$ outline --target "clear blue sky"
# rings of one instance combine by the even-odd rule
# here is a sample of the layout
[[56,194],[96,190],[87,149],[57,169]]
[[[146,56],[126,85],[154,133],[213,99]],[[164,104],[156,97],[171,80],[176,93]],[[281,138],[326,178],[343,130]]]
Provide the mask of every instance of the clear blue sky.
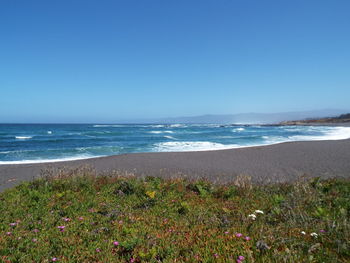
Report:
[[0,122],[109,122],[125,119],[211,114],[225,114],[247,112],[274,112],[331,108],[350,109],[350,1],[324,0],[210,0],[156,0],[70,1],[1,0],[0,8]]

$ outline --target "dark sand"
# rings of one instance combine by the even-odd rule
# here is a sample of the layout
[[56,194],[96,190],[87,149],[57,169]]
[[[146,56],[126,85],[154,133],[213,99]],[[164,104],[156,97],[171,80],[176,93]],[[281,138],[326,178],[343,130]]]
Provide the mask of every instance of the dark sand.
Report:
[[29,180],[40,175],[40,171],[49,167],[54,169],[64,167],[78,167],[84,165],[88,165],[94,168],[98,172],[114,170],[131,173],[137,176],[155,176],[168,177],[181,176],[190,178],[205,178],[218,183],[225,183],[234,181],[238,175],[245,175],[251,177],[252,182],[259,183],[289,182],[296,180],[302,176],[329,178],[334,176],[350,178],[350,139],[346,140],[298,142],[291,142],[265,146],[224,150],[194,152],[150,153],[125,154],[121,155],[66,162],[11,165],[0,165],[0,191],[18,184],[20,181]]

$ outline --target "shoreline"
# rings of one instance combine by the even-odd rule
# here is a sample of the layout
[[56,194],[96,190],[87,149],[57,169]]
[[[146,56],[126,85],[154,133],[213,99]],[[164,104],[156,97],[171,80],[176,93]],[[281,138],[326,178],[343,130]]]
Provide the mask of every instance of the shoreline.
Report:
[[95,169],[97,173],[112,171],[140,176],[158,176],[166,178],[177,177],[185,177],[191,179],[203,178],[218,183],[227,183],[235,181],[237,177],[242,175],[250,177],[253,183],[274,183],[295,181],[302,176],[327,178],[337,176],[350,178],[350,139],[340,140],[300,141],[278,143],[270,145],[218,150],[183,152],[165,152],[133,153],[77,160],[57,162],[18,164],[6,164],[0,165],[0,191],[14,186],[23,181],[27,181],[39,176],[42,170],[48,169],[73,168],[88,166]]
[[[20,161],[10,161],[4,162],[0,161],[0,167],[6,165],[12,165],[35,164],[40,164],[59,163],[77,161],[87,160],[91,159],[109,157],[113,156],[117,156],[125,154],[163,153],[167,153],[168,151],[162,152],[139,152],[118,154],[108,155],[95,156],[85,157],[77,157],[57,159],[28,160]],[[243,145],[235,147],[220,148],[206,149],[202,150],[170,151],[169,152],[179,153],[186,152],[194,152],[213,151],[228,150],[246,148],[258,147],[262,147],[291,142],[328,141],[343,140],[350,139],[350,137],[337,139],[323,139],[320,137],[322,139],[304,140],[289,140],[276,142],[264,144],[250,145]],[[339,127],[343,127],[345,128],[350,127],[350,122],[343,123],[325,123],[321,124],[319,123],[314,125],[304,124],[285,125],[283,124],[262,124],[258,126],[282,126],[280,127],[289,126],[293,127],[298,126],[312,126]],[[237,126],[255,126],[258,124],[231,124],[232,127]]]
[[[4,163],[0,161],[0,169],[2,166],[25,165],[52,165],[62,163],[66,163],[80,161],[87,161],[93,159],[105,158],[110,157],[115,157],[123,155],[146,154],[157,153],[161,154],[162,153],[190,153],[203,152],[222,151],[238,149],[252,148],[261,147],[266,147],[281,144],[287,143],[302,142],[312,142],[327,141],[331,141],[350,140],[350,137],[345,139],[330,139],[308,140],[284,141],[258,145],[250,145],[240,146],[229,148],[217,148],[201,150],[192,150],[178,151],[144,152],[137,152],[125,153],[109,155],[96,156],[86,157],[77,157],[57,159],[49,159],[35,160],[13,161],[8,161],[8,163]],[[1,168],[0,171],[1,172]]]

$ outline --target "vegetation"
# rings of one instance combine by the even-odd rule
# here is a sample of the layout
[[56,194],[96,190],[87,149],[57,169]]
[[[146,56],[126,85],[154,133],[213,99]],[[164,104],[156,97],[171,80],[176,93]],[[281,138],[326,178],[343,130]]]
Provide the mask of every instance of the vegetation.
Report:
[[316,119],[297,120],[293,121],[286,121],[279,123],[282,125],[300,125],[311,124],[309,125],[316,124],[321,124],[340,123],[346,123],[350,122],[350,113],[346,113],[348,114],[343,114],[337,117],[318,118]]
[[255,186],[243,178],[230,186],[214,185],[205,181],[188,181],[180,179],[166,180],[150,177],[142,179],[124,177],[112,175],[95,177],[86,169],[80,169],[42,178],[31,182],[24,183],[15,188],[0,194],[0,262],[205,262],[349,262],[350,258],[350,181],[343,179],[301,181],[291,184]]
[[349,119],[350,121],[350,113],[346,113],[348,114],[343,114],[338,117],[338,119]]

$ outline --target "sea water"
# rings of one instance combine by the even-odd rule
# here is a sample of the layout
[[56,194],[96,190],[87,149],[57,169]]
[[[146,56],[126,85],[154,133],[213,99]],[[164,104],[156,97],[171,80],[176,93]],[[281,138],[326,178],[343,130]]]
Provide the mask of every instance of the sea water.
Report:
[[128,153],[147,152],[170,152],[216,150],[265,145],[291,141],[334,140],[350,138],[350,127],[304,126],[279,126],[237,125],[197,124],[0,124],[0,164],[33,163],[82,159]]

